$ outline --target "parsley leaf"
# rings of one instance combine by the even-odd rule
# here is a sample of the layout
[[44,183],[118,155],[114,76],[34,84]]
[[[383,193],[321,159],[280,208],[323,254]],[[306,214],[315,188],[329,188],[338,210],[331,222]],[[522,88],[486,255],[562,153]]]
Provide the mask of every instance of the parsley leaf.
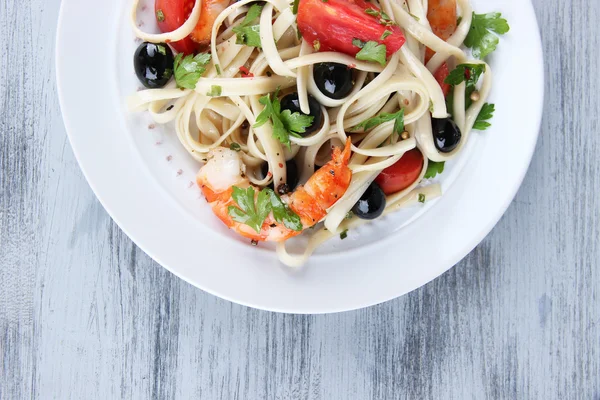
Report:
[[485,103],[477,117],[472,129],[485,130],[492,125],[487,121],[492,118],[495,110],[495,105],[493,104]]
[[426,172],[424,176],[425,179],[429,179],[433,178],[437,175],[442,173],[444,171],[445,163],[446,162],[436,162],[429,160],[428,162],[428,166]]
[[418,196],[418,202],[423,203],[425,203],[426,198],[425,194],[419,193]]
[[260,16],[263,6],[257,4],[253,4],[248,11],[242,23],[233,29],[233,31],[236,35],[236,44],[241,44],[253,47],[261,48],[260,33],[260,29],[259,25],[250,25]]
[[356,54],[355,58],[359,60],[377,62],[384,66],[386,65],[386,53],[387,51],[386,46],[375,41],[369,41],[360,46],[357,45],[357,41],[363,44],[360,40],[355,39],[351,42],[356,45],[362,49]]
[[230,145],[230,150],[236,151],[237,152],[241,151],[241,147],[238,143],[234,142],[233,141]]
[[232,188],[232,197],[239,207],[231,206],[228,207],[228,212],[234,221],[248,225],[258,233],[260,233],[263,224],[271,209],[270,197],[268,192],[263,191],[259,192],[255,203],[255,191],[253,187],[249,187],[245,190],[234,185]]
[[266,188],[259,192],[255,203],[255,191],[253,187],[249,187],[245,190],[235,186],[232,187],[232,197],[239,207],[231,206],[228,207],[228,213],[234,221],[248,225],[258,233],[260,233],[263,223],[272,210],[274,219],[288,228],[295,231],[301,231],[303,228],[300,217],[290,209],[272,189]]
[[367,131],[383,123],[388,122],[394,120],[394,131],[400,135],[404,130],[404,108],[395,113],[382,113],[377,116],[370,118],[351,128],[352,131],[361,129]]
[[158,22],[163,22],[165,20],[165,16],[163,11],[162,9],[158,9],[157,11],[156,9],[156,18]]
[[[465,108],[467,109],[472,105],[473,101],[471,98],[472,93],[477,90],[476,85],[482,73],[485,73],[485,65],[481,64],[462,64],[457,66],[455,70],[451,71],[451,72],[444,82],[453,85],[461,84],[460,83],[466,80],[465,101]],[[450,113],[452,112],[454,99],[452,94],[447,97],[447,107]]]
[[211,55],[207,53],[200,53],[195,56],[191,55],[184,57],[183,53],[178,53],[174,61],[174,73],[177,86],[181,88],[194,89],[199,79],[204,73],[206,70],[206,66],[210,61]]
[[387,37],[393,34],[393,32],[389,30],[385,30],[382,34],[380,38],[381,41],[385,40]]
[[343,240],[347,238],[348,234],[348,229],[346,229],[340,233],[340,239]]
[[476,84],[481,74],[485,72],[485,64],[460,64],[453,70],[450,73],[444,81],[444,83],[456,86],[457,85],[465,81],[468,83]]
[[285,109],[280,115],[280,117],[286,129],[292,134],[297,136],[301,133],[305,133],[306,129],[311,126],[314,119],[314,117],[297,112],[293,113],[289,110]]
[[293,6],[292,9],[293,14],[296,15],[298,12],[299,4],[299,0],[294,0]]
[[300,217],[290,209],[288,205],[284,203],[278,195],[270,188],[266,188],[261,192],[267,192],[270,199],[270,205],[273,212],[273,216],[276,221],[284,225],[289,229],[296,231],[302,231],[303,227]]
[[473,13],[473,18],[470,30],[464,42],[465,46],[471,48],[473,56],[480,59],[483,59],[495,50],[499,42],[499,37],[491,32],[501,35],[507,33],[510,28],[506,19],[502,18],[501,13],[478,14]]
[[271,119],[273,127],[273,136],[283,144],[290,148],[291,144],[289,135],[299,136],[300,133],[304,133],[308,127],[310,127],[315,117],[305,115],[298,112],[293,113],[289,110],[284,110],[282,113],[280,103],[276,93],[272,101],[269,94],[260,98],[259,102],[265,106],[265,107],[257,117],[254,127],[257,128],[263,125]]

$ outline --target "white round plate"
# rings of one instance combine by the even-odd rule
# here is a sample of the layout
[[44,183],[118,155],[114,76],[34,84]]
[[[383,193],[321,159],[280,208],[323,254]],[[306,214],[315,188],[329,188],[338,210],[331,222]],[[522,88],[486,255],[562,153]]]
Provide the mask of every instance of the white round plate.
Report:
[[[541,118],[543,98],[543,60],[538,28],[531,3],[521,0],[473,0],[474,9],[480,13],[500,10],[510,23],[511,31],[501,39],[500,45],[489,61],[494,71],[494,84],[491,100],[497,108],[490,130],[474,133],[460,158],[449,164],[441,179],[444,197],[374,222],[351,232],[346,240],[334,239],[316,253],[304,268],[293,270],[281,265],[271,247],[263,244],[255,247],[231,233],[217,220],[193,183],[199,165],[185,153],[169,126],[153,126],[147,113],[129,114],[124,100],[139,87],[132,65],[133,52],[137,45],[128,21],[130,1],[112,0],[91,3],[79,0],[62,0],[57,36],[56,65],[59,96],[65,124],[74,153],[92,189],[115,221],[138,246],[171,272],[205,291],[240,304],[267,310],[295,313],[327,313],[361,308],[390,300],[424,285],[457,263],[487,235],[511,202],[527,170],[536,142]],[[147,30],[155,29],[152,16],[153,0],[145,0],[149,5],[140,17]]]

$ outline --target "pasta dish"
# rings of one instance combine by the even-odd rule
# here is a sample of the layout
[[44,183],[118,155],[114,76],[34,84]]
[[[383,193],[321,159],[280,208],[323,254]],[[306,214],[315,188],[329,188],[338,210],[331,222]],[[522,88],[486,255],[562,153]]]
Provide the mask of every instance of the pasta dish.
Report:
[[[146,33],[137,24],[138,0],[133,1],[131,16],[132,28],[141,42],[134,56],[135,73],[146,88],[127,99],[130,110],[148,112],[157,124],[169,124],[190,156],[199,162],[197,183],[215,215],[234,232],[247,238],[254,246],[263,240],[277,242],[277,254],[284,265],[302,266],[317,247],[332,237],[345,238],[355,227],[400,209],[425,203],[441,195],[441,188],[434,178],[443,172],[445,162],[459,155],[473,131],[488,129],[495,107],[487,102],[492,86],[492,70],[485,60],[510,28],[500,13],[476,14],[467,0],[296,0],[292,3],[287,0],[155,0],[155,15],[161,33]],[[309,236],[303,253],[295,255],[286,249],[286,241],[301,234]]]

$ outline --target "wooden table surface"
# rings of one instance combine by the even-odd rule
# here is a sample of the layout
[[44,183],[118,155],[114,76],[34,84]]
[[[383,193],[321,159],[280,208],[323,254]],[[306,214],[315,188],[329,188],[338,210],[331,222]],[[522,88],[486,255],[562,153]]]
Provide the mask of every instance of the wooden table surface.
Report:
[[283,315],[254,310],[213,297],[176,278],[140,251],[112,221],[96,199],[82,175],[69,146],[59,109],[54,78],[54,38],[60,0],[0,1],[0,399],[147,399],[380,399],[403,398],[454,399],[600,399],[600,127],[599,44],[600,2],[596,0],[534,0],[543,38],[546,61],[546,100],[542,131],[530,169],[514,202],[491,234],[457,266],[424,287],[394,301],[355,312],[318,316]]

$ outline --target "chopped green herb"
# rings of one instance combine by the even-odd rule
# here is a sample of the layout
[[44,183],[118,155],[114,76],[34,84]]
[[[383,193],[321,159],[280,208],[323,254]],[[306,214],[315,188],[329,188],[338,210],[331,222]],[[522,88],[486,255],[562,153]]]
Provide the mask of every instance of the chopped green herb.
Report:
[[456,86],[464,81],[476,83],[481,75],[481,74],[485,72],[485,64],[460,64],[453,70],[450,73],[444,81],[444,83]]
[[478,14],[473,13],[473,17],[470,29],[464,43],[468,47],[472,49],[473,56],[480,59],[484,59],[488,55],[494,51],[499,43],[499,39],[497,35],[501,35],[507,33],[510,29],[506,19],[502,18],[501,13]]
[[385,40],[387,37],[393,34],[394,33],[388,30],[385,30],[382,34],[380,38],[381,41]]
[[237,143],[234,142],[230,144],[230,150],[236,151],[237,152],[241,151],[241,146]]
[[428,162],[428,166],[426,172],[424,176],[425,179],[431,179],[440,174],[444,171],[445,163],[446,162],[437,162],[429,160]]
[[460,15],[457,19],[457,23],[456,21],[457,26],[460,25],[461,21],[462,23],[463,17],[461,16]]
[[263,6],[257,4],[253,4],[248,11],[243,21],[237,27],[233,28],[233,31],[236,35],[236,44],[241,44],[253,47],[261,48],[260,33],[260,29],[259,25],[251,25],[261,14]]
[[[386,46],[375,41],[369,41],[365,43],[357,39],[353,39],[352,43],[362,49],[356,54],[355,58],[359,60],[376,62],[384,66],[386,65],[386,53],[387,51]],[[360,43],[364,45],[360,46],[356,43],[360,42]]]
[[347,238],[348,234],[348,229],[346,229],[340,233],[340,239],[343,240]]
[[253,187],[249,187],[245,189],[234,186],[232,188],[232,197],[239,207],[231,206],[228,207],[228,213],[234,221],[250,226],[253,229],[258,233],[261,231],[262,225],[269,214],[271,210],[270,194],[264,191],[259,192],[255,204],[255,191]]
[[274,219],[279,223],[281,223],[289,229],[296,231],[302,231],[303,227],[300,217],[290,209],[288,205],[284,203],[278,195],[270,188],[262,189],[269,194],[271,207],[273,214]]
[[365,11],[367,14],[375,17],[379,19],[379,21],[378,21],[381,25],[388,26],[394,25],[394,23],[391,19],[384,11],[378,10],[371,8],[367,8]]
[[215,68],[218,75],[221,75],[221,69],[219,64],[215,64]]
[[160,9],[156,10],[156,17],[158,22],[163,22],[165,20],[165,16],[163,11],[161,10],[163,9]]
[[357,38],[354,38],[352,41],[352,43],[353,45],[358,47],[362,49],[366,43],[361,40]]
[[221,96],[222,92],[222,87],[217,85],[212,85],[210,91],[205,94],[208,96],[213,97],[217,97]]
[[352,219],[354,216],[353,210],[352,212],[350,209],[346,215],[345,219]]
[[487,121],[491,119],[495,110],[495,105],[493,104],[485,103],[477,117],[473,127],[473,129],[480,130],[485,130],[492,125]]
[[273,137],[277,139],[283,144],[290,148],[291,144],[289,137],[291,135],[298,137],[300,133],[304,133],[308,127],[312,124],[314,117],[305,115],[298,112],[293,113],[289,110],[285,110],[281,113],[281,106],[276,92],[272,101],[269,94],[260,98],[259,102],[265,106],[263,110],[257,117],[254,127],[257,128],[263,125],[268,121],[271,120],[273,127]]
[[232,206],[228,206],[228,213],[234,221],[242,223],[249,226],[259,234],[263,224],[271,211],[273,212],[273,216],[276,221],[283,224],[289,229],[296,231],[301,231],[303,227],[299,216],[292,211],[280,198],[272,189],[268,188],[261,190],[255,200],[256,193],[253,187],[249,187],[245,189],[233,186],[232,198],[237,203],[238,207]]
[[165,55],[166,55],[166,49],[164,45],[158,44],[157,43],[156,48],[157,50],[160,54]]
[[394,131],[400,135],[404,130],[404,108],[395,113],[382,113],[377,116],[368,119],[353,127],[351,130],[357,130],[361,129],[367,131],[385,122],[394,121]]
[[183,53],[178,53],[174,61],[174,65],[175,79],[178,87],[190,89],[195,89],[197,82],[206,70],[206,66],[210,61],[211,55],[207,53],[200,53],[195,56],[189,55],[184,57]]
[[425,203],[426,198],[425,194],[419,193],[418,196],[418,201],[421,203]]
[[294,15],[298,13],[299,3],[300,0],[294,0],[293,6],[292,9]]
[[[445,80],[445,83],[456,85],[466,81],[465,100],[465,108],[468,109],[473,103],[473,94],[477,89],[477,83],[481,76],[481,74],[485,72],[485,64],[461,64],[454,69]],[[484,130],[492,125],[487,121],[492,118],[496,107],[492,104],[486,103],[482,108],[474,124],[473,129]],[[446,100],[448,112],[452,114],[454,105],[454,97],[452,93]]]
[[320,41],[318,40],[314,40],[313,42],[313,46],[314,50],[318,52],[320,49]]

